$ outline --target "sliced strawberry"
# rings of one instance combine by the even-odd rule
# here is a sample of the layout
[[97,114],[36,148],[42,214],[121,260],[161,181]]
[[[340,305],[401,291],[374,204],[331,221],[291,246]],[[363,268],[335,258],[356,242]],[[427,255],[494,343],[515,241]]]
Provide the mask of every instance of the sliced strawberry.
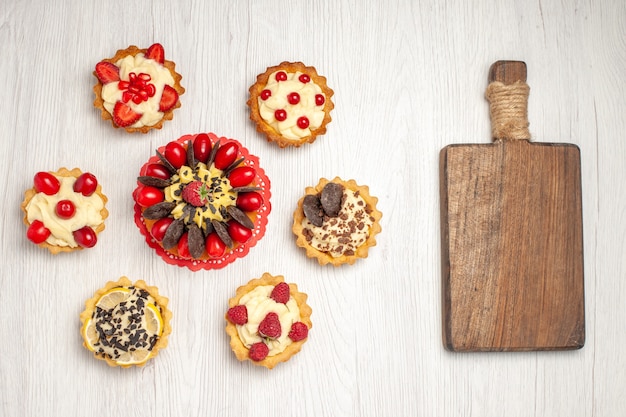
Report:
[[177,91],[169,85],[165,85],[159,105],[159,109],[161,112],[165,112],[169,110],[175,106],[177,102],[179,97]]
[[108,62],[102,61],[96,64],[95,70],[97,78],[104,84],[120,80],[119,73],[119,69],[115,64]]
[[156,61],[162,64],[164,63],[164,49],[162,45],[158,43],[155,43],[147,49],[147,51],[145,55],[146,58],[155,60]]
[[127,105],[120,101],[118,101],[115,106],[113,112],[113,119],[116,125],[120,127],[126,127],[132,125],[140,119],[142,115],[134,111]]

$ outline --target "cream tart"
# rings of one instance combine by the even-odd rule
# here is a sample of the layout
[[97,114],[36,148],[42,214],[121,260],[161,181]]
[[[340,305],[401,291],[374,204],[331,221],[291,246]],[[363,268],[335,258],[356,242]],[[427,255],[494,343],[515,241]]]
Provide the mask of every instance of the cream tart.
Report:
[[179,97],[186,91],[180,84],[182,76],[175,71],[175,63],[166,59],[163,47],[160,43],[156,43],[144,50],[132,45],[125,49],[119,51],[111,58],[104,59],[96,64],[94,72],[97,82],[93,89],[95,95],[94,106],[100,110],[102,119],[111,121],[114,128],[123,128],[129,133],[137,132],[146,133],[152,129],[161,129],[164,121],[173,119],[173,111],[181,105]]
[[226,315],[226,333],[230,336],[230,346],[239,361],[250,360],[253,364],[271,369],[279,363],[287,361],[301,350],[302,346],[308,339],[308,333],[312,326],[310,318],[312,310],[307,303],[307,295],[299,291],[296,284],[285,282],[283,276],[273,276],[265,272],[260,278],[254,279],[237,289],[234,297],[229,299]]
[[219,269],[246,255],[264,234],[270,209],[270,183],[256,156],[252,155],[236,140],[219,137],[212,133],[201,133],[194,135],[186,135],[158,149],[156,153],[140,170],[133,196],[135,201],[135,222],[149,245],[168,263],[189,268],[194,271],[202,269]]
[[250,109],[250,119],[255,123],[257,131],[264,134],[268,141],[275,142],[281,148],[291,146],[298,147],[306,143],[312,143],[320,135],[325,134],[327,125],[331,120],[330,112],[335,107],[331,99],[334,93],[327,85],[325,77],[319,75],[314,67],[305,65],[301,62],[283,62],[278,65],[270,67],[263,73],[257,76],[256,82],[249,88],[250,97],[247,103]]
[[49,250],[53,254],[91,248],[96,245],[99,233],[105,229],[104,221],[108,216],[108,211],[105,206],[108,200],[102,192],[102,188],[95,176],[88,172],[83,173],[78,167],[73,169],[61,168],[57,172],[42,171],[35,174],[33,180],[33,187],[25,191],[24,198],[21,204],[21,208],[24,214],[23,221],[27,227],[26,236],[31,242]]
[[126,368],[133,366],[144,366],[149,359],[156,357],[159,351],[167,346],[172,314],[167,307],[168,299],[160,295],[156,287],[147,285],[142,279],[133,283],[126,277],[122,277],[117,281],[110,281],[85,302],[85,309],[80,315],[83,346],[93,353],[96,358],[105,361],[108,365]]
[[358,258],[367,258],[369,248],[376,245],[375,237],[381,230],[380,221],[382,214],[376,207],[378,199],[370,195],[368,186],[359,186],[354,180],[345,181],[336,176],[331,182],[323,177],[315,187],[307,187],[304,195],[298,202],[294,215],[292,229],[297,238],[296,245],[306,250],[307,257],[316,258],[321,265],[332,264],[336,266],[344,264],[354,264]]

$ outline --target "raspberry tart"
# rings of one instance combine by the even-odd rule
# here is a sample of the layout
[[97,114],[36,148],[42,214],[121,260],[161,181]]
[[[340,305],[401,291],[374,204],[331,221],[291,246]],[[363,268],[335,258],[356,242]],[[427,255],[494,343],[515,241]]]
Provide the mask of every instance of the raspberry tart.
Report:
[[237,140],[218,137],[212,133],[202,133],[194,135],[186,135],[158,149],[155,155],[141,168],[133,196],[135,203],[135,222],[148,243],[167,263],[187,267],[192,270],[221,268],[246,254],[264,234],[270,209],[270,182],[256,157],[252,155]]
[[110,281],[85,302],[85,309],[80,315],[83,346],[94,354],[97,359],[104,360],[108,365],[126,368],[133,366],[144,366],[148,360],[157,356],[159,350],[166,347],[171,329],[170,323],[172,314],[167,308],[168,299],[159,295],[157,287],[149,286],[142,280],[133,283],[126,277],[121,277],[117,282]]
[[299,200],[294,215],[292,230],[297,237],[296,244],[306,250],[307,257],[316,258],[321,265],[331,264],[338,266],[346,263],[354,264],[358,258],[367,258],[369,248],[376,245],[375,236],[381,231],[380,222],[383,214],[376,209],[377,198],[370,196],[368,186],[360,186],[353,180],[345,181],[336,176],[331,182],[323,177],[315,187],[307,187],[304,196]]
[[115,128],[123,128],[129,133],[137,132],[146,133],[152,129],[161,129],[163,122],[173,118],[173,110],[181,106],[179,98],[185,91],[180,82],[182,76],[175,71],[175,65],[172,61],[166,60],[163,45],[156,43],[145,49],[140,49],[133,45],[123,50],[119,50],[112,58],[104,59],[96,64],[94,74],[98,81],[93,90],[95,94],[94,106],[101,110],[101,115],[104,120],[110,120]]
[[270,67],[263,73],[257,76],[256,83],[249,88],[250,97],[247,103],[250,109],[250,118],[256,125],[257,130],[265,135],[268,141],[274,142],[281,147],[293,146],[298,147],[305,143],[315,142],[316,137],[325,133],[327,124],[331,121],[330,112],[334,107],[331,97],[335,93],[326,85],[326,78],[319,75],[314,67],[306,66],[301,62],[283,62],[276,66]]
[[227,322],[226,331],[230,338],[230,346],[239,361],[251,360],[253,364],[271,369],[279,363],[287,361],[294,355],[300,351],[307,339],[309,330],[313,326],[310,318],[312,311],[307,304],[307,294],[298,291],[297,285],[284,283],[284,276],[273,276],[268,273],[264,273],[261,278],[251,280],[245,285],[238,288],[234,297],[229,300],[229,308],[225,314],[225,318]]
[[108,200],[102,192],[101,187],[94,175],[88,172],[83,173],[79,168],[71,169],[61,168],[55,172],[40,171],[35,174],[32,188],[25,191],[25,195],[20,207],[24,213],[23,220],[27,227],[26,237],[32,242],[47,249],[54,254],[90,248],[96,245],[99,233],[105,229],[104,221],[108,216],[108,211],[105,206]]

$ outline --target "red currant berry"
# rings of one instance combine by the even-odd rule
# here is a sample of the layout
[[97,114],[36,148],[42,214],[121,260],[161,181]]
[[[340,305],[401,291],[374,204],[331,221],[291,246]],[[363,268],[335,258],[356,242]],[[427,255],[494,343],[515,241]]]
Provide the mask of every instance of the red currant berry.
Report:
[[267,89],[266,89],[261,92],[260,97],[263,101],[267,100],[270,96],[271,98],[271,91]]
[[73,186],[73,190],[78,193],[80,193],[85,196],[89,196],[93,194],[96,190],[98,183],[96,178],[92,173],[87,172],[80,175],[75,182]]
[[297,120],[297,124],[300,129],[305,129],[309,127],[309,120],[306,116],[302,116]]
[[287,112],[283,109],[279,109],[277,110],[276,110],[274,115],[277,121],[282,121],[286,120],[287,116]]
[[32,222],[27,231],[27,238],[34,243],[37,244],[44,242],[51,234],[50,230],[45,227],[43,223],[39,219]]
[[37,172],[34,177],[34,187],[37,192],[41,192],[47,195],[54,195],[59,191],[60,187],[60,182],[55,176],[48,172]]
[[315,99],[316,105],[320,106],[324,105],[325,101],[325,97],[321,94],[317,94],[315,97]]
[[287,99],[288,97],[288,101],[291,105],[295,105],[299,103],[300,101],[300,96],[297,92],[293,92],[289,94],[288,93]]
[[97,237],[95,232],[92,228],[88,226],[84,226],[84,227],[73,232],[73,236],[77,244],[84,248],[90,248],[94,246],[97,242]]
[[299,81],[305,84],[309,82],[310,80],[310,76],[306,74],[301,74],[299,77]]
[[287,79],[287,74],[283,71],[280,71],[275,74],[276,81],[286,81]]
[[68,219],[72,217],[75,213],[75,206],[72,201],[68,200],[60,200],[56,205],[55,211],[57,216],[63,219]]

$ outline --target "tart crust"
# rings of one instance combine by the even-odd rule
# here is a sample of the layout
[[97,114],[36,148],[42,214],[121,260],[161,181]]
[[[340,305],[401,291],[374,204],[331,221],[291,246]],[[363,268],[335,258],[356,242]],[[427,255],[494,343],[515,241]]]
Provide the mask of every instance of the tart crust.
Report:
[[[278,146],[282,148],[290,146],[299,147],[303,144],[314,142],[318,136],[326,133],[326,126],[331,120],[330,112],[334,108],[334,104],[331,99],[334,93],[332,89],[327,86],[326,78],[318,74],[316,68],[311,66],[306,66],[301,62],[289,62],[285,61],[276,66],[268,67],[264,73],[258,75],[255,83],[249,88],[250,97],[247,103],[250,109],[250,119],[255,123],[257,131],[264,134],[269,142],[275,142]],[[278,132],[261,117],[258,103],[258,99],[268,82],[270,75],[278,70],[282,70],[288,73],[294,73],[298,71],[308,75],[314,83],[320,87],[326,98],[323,110],[325,114],[321,125],[317,128],[311,131],[311,134],[296,140],[286,138]]]
[[[249,358],[249,350],[244,344],[239,337],[236,325],[229,321],[227,313],[224,317],[227,323],[226,328],[226,332],[230,337],[230,347],[239,361],[250,360],[254,365],[261,366],[271,369],[279,363],[288,361],[294,355],[299,352],[308,338],[292,343],[282,352],[273,356],[268,356],[264,359],[260,361],[254,361]],[[271,285],[275,286],[281,282],[284,282],[284,277],[280,275],[274,276],[266,272],[259,278],[251,280],[246,284],[237,288],[235,296],[229,299],[228,309],[238,305],[241,298],[259,286]],[[298,291],[297,284],[289,283],[290,295],[296,302],[300,311],[300,321],[304,323],[310,330],[313,326],[310,318],[312,311],[311,307],[306,303],[308,295]]]
[[[98,78],[95,70],[93,74],[96,78],[97,82],[93,89],[95,95],[94,106],[101,111],[101,118],[104,120],[110,120],[114,128],[121,128],[113,120],[112,114],[108,112],[104,106],[104,102],[101,96],[103,84]],[[165,120],[172,120],[174,110],[182,106],[179,98],[176,104],[163,115],[162,119],[154,125],[150,126],[143,126],[139,128],[127,127],[123,127],[127,132],[132,133],[140,132],[145,134],[152,129],[161,129]],[[123,58],[130,55],[134,56],[140,53],[146,54],[148,48],[141,49],[136,46],[132,45],[127,48],[118,50],[113,57],[100,60],[99,62],[109,62],[114,64]],[[169,70],[175,82],[172,87],[177,91],[179,97],[184,94],[185,90],[180,83],[182,76],[175,71],[175,63],[166,59],[162,65]]]
[[[375,236],[381,232],[380,220],[383,214],[376,207],[378,199],[370,195],[368,186],[360,186],[353,180],[344,181],[340,177],[336,177],[331,181],[325,178],[321,178],[315,187],[306,187],[304,196],[299,199],[293,218],[292,230],[297,239],[295,244],[305,250],[308,257],[317,259],[320,265],[331,264],[335,266],[339,266],[347,263],[351,265],[355,263],[358,258],[367,258],[368,254],[369,248],[376,245],[376,241]],[[368,238],[362,245],[358,247],[353,255],[342,255],[338,257],[334,257],[329,253],[320,251],[312,246],[308,243],[303,232],[302,222],[305,217],[303,209],[304,197],[309,194],[315,195],[320,193],[324,186],[330,182],[337,183],[342,185],[347,189],[358,192],[365,202],[367,207],[371,210],[370,214],[374,221],[370,228]]]
[[105,293],[114,288],[135,286],[148,292],[155,300],[156,304],[160,309],[163,322],[163,327],[162,332],[152,349],[150,354],[143,362],[134,364],[120,364],[106,355],[92,352],[97,359],[106,361],[109,366],[127,368],[134,366],[142,367],[151,359],[157,356],[160,350],[165,348],[168,343],[168,337],[172,330],[170,322],[172,317],[171,311],[167,309],[169,299],[158,294],[158,287],[152,286],[148,286],[145,281],[139,280],[133,283],[127,277],[123,276],[117,281],[108,281],[103,288],[97,290],[93,297],[89,299],[85,302],[85,310],[80,314],[81,328],[81,335],[83,338],[83,346],[88,350],[85,333],[88,321],[92,316],[96,308],[96,304]]
[[[97,235],[105,229],[104,221],[108,216],[109,212],[106,208],[106,204],[108,199],[102,192],[102,188],[99,182],[95,192],[102,200],[104,205],[100,212],[102,219],[102,223],[97,227],[94,230]],[[24,213],[23,222],[28,228],[31,224],[28,219],[27,207],[31,200],[37,193],[34,187],[25,191],[24,199],[21,204],[21,208]],[[53,254],[57,254],[61,252],[72,252],[76,250],[83,250],[84,248],[80,246],[73,247],[52,245],[44,241],[44,242],[38,244],[38,246],[48,249]],[[73,168],[71,171],[62,166],[57,172],[49,172],[55,176],[64,177],[71,177],[78,178],[83,172],[78,168]]]

